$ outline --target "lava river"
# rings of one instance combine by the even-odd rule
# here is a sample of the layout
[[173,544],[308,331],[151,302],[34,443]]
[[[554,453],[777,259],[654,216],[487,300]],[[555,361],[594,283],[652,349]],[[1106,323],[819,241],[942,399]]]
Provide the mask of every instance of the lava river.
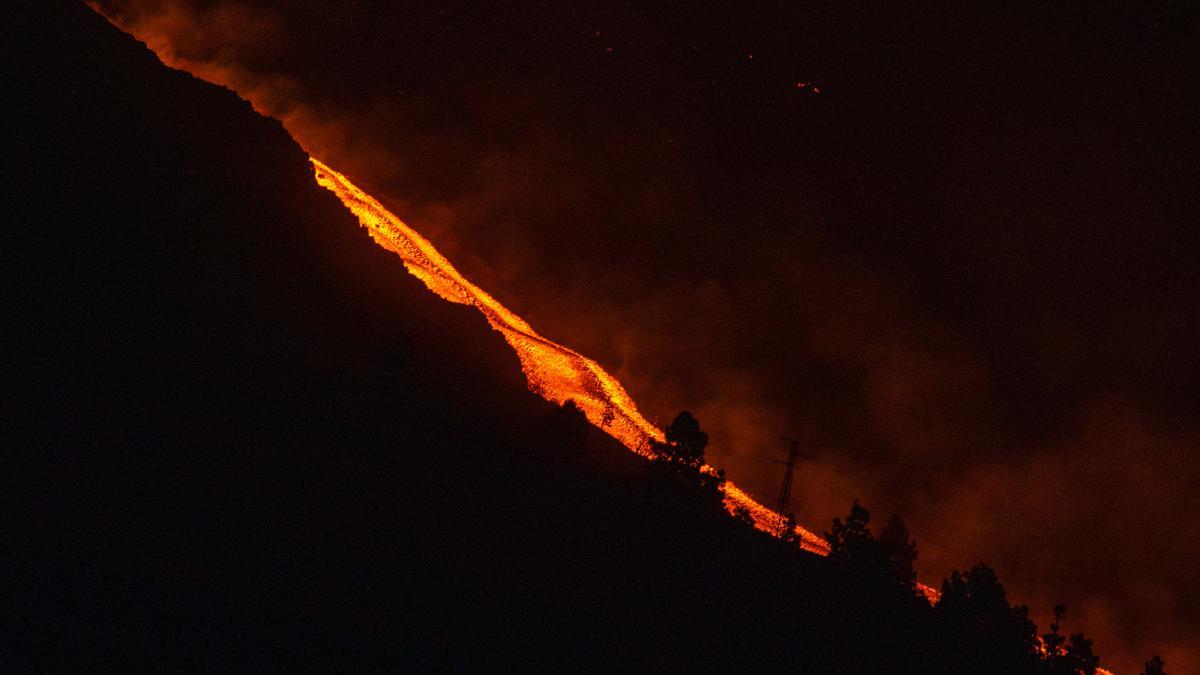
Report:
[[[358,219],[380,246],[397,254],[409,272],[423,281],[430,290],[446,300],[475,307],[504,338],[517,354],[531,390],[549,400],[559,404],[571,399],[584,411],[589,421],[638,454],[651,458],[650,440],[663,440],[663,432],[645,419],[621,384],[594,361],[537,333],[530,325],[461,275],[431,243],[342,175],[317,159],[311,158],[318,183],[333,192]],[[757,502],[730,481],[725,482],[725,505],[731,512],[740,508],[747,510],[760,530],[778,534],[780,519],[779,514]],[[795,532],[802,548],[825,556],[830,548],[824,539],[798,526]],[[714,468],[705,465],[703,471],[714,472]]]
[[[310,157],[319,184],[333,192],[364,226],[379,245],[397,254],[409,272],[423,281],[430,290],[446,300],[475,307],[517,353],[531,391],[557,404],[572,399],[583,411],[590,422],[639,455],[651,458],[650,440],[663,440],[664,433],[644,418],[623,386],[596,362],[539,334],[526,322],[461,275],[432,244],[344,176],[318,160]],[[176,52],[170,40],[152,31],[142,31],[116,16],[107,15],[95,1],[86,1],[89,6],[124,31],[144,41],[164,64],[229,88],[245,98],[263,115],[285,118],[238,84],[238,79],[219,65],[189,59]],[[779,536],[781,516],[752,498],[731,481],[724,482],[725,507],[732,513],[742,508],[749,513],[758,529]],[[829,546],[825,539],[799,526],[794,530],[801,548],[819,555],[829,555]],[[930,602],[936,602],[940,593],[930,586],[917,584]],[[1098,675],[1112,675],[1110,671],[1097,669]],[[714,474],[715,468],[704,465],[703,470]],[[285,120],[284,125],[296,136]]]

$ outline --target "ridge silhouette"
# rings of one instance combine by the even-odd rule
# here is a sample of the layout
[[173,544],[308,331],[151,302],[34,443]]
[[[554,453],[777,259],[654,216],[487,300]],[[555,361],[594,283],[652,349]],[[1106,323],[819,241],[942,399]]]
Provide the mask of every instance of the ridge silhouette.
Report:
[[[12,522],[0,573],[8,611],[0,625],[0,656],[12,670],[273,670],[296,672],[367,667],[710,670],[784,667],[809,672],[990,672],[998,652],[1038,674],[1036,634],[982,566],[948,580],[935,608],[916,594],[910,572],[917,552],[900,520],[874,538],[861,505],[830,531],[831,560],[810,555],[728,517],[707,483],[632,457],[611,439],[582,424],[575,404],[555,407],[528,394],[511,354],[469,310],[434,299],[362,233],[336,199],[312,183],[306,157],[275,122],[259,117],[231,93],[162,67],[139,45],[82,7],[48,5],[6,21],[4,38],[22,62],[9,83],[19,133],[6,143],[9,162],[23,170],[7,205],[5,305],[13,319],[6,328],[4,446],[3,499]],[[675,459],[689,468],[704,460],[701,421],[681,415],[665,438]]]

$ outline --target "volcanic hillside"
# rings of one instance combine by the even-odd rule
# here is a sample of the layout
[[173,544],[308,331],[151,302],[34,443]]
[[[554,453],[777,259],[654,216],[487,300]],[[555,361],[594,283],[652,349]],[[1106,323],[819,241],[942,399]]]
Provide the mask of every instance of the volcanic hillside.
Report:
[[[327,670],[367,662],[386,669],[488,667],[725,669],[779,665],[815,672],[900,672],[948,650],[926,601],[850,582],[830,564],[729,518],[711,493],[657,471],[575,417],[528,393],[516,357],[473,309],[441,302],[371,240],[333,195],[315,184],[308,159],[275,121],[259,116],[234,94],[164,67],[142,46],[82,6],[53,4],[5,19],[7,109],[5,268],[4,512],[11,518],[8,551],[0,560],[6,605],[0,656],[19,670]],[[953,656],[980,673],[983,652]]]

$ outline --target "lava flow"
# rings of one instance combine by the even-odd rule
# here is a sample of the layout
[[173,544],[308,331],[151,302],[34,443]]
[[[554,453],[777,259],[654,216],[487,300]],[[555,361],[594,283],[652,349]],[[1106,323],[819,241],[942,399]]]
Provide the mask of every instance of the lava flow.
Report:
[[[590,422],[642,456],[651,457],[650,440],[663,441],[663,432],[645,419],[621,384],[594,361],[537,333],[530,325],[465,278],[423,237],[342,175],[315,158],[311,158],[319,184],[333,192],[358,219],[379,245],[397,254],[409,272],[423,281],[430,290],[448,301],[473,306],[483,314],[493,329],[499,331],[517,354],[531,390],[558,405],[572,399],[582,410]],[[758,529],[778,535],[781,519],[779,514],[756,501],[730,481],[725,482],[725,505],[730,512],[741,509],[749,513]],[[795,533],[801,548],[826,556],[830,548],[824,539],[798,526]],[[715,468],[705,465],[702,470],[714,474]]]
[[[431,243],[346,178],[317,159],[310,157],[319,184],[335,193],[379,245],[399,255],[408,271],[423,281],[429,289],[448,301],[475,306],[517,353],[531,390],[556,404],[572,399],[583,411],[589,421],[641,456],[653,457],[650,441],[663,441],[664,433],[644,418],[623,386],[596,362],[537,333],[529,324],[461,275]],[[236,70],[192,59],[180,54],[170,41],[152,31],[140,31],[118,16],[108,16],[95,0],[86,3],[119,28],[145,41],[164,64],[229,88],[246,98],[260,114],[279,118],[301,145],[305,145],[289,121],[295,122],[262,98],[263,89],[243,79]],[[753,499],[730,481],[724,482],[725,507],[731,512],[747,512],[758,529],[777,536],[781,534],[781,515]],[[799,547],[819,555],[829,555],[829,546],[824,538],[798,526],[794,530]],[[936,590],[922,585],[921,590],[933,601],[939,596]],[[714,474],[717,469],[706,465],[701,470]]]
[[[570,398],[583,410],[589,421],[638,454],[652,458],[650,440],[663,440],[663,432],[644,418],[623,386],[596,362],[539,335],[530,325],[462,276],[432,244],[343,176],[315,158],[311,158],[319,184],[335,193],[356,216],[378,244],[399,255],[407,269],[443,299],[476,307],[517,353],[531,390],[559,405]],[[119,15],[110,15],[94,0],[86,0],[87,5],[124,31],[144,41],[165,65],[190,73],[202,79],[230,88],[248,101],[261,114],[281,119],[289,132],[304,148],[303,135],[296,132],[296,119],[271,103],[264,87],[258,86],[238,69],[190,58],[177,50],[171,40],[153,30],[141,30]],[[778,535],[782,521],[779,514],[759,503],[728,480],[725,484],[725,506],[730,512],[747,511],[758,529]],[[827,556],[830,547],[823,538],[798,526],[795,531],[800,546],[811,552]],[[702,470],[715,474],[714,467],[704,466]]]

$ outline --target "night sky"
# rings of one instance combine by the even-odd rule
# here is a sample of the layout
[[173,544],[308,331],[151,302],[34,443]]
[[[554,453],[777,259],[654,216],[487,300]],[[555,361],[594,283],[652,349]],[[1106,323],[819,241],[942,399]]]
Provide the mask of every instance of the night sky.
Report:
[[811,458],[796,473],[797,520],[819,532],[857,498],[879,514],[902,513],[920,543],[922,579],[935,583],[954,569],[986,560],[1042,626],[1057,601],[1070,607],[1068,629],[1087,631],[1108,664],[1131,673],[1154,651],[1179,673],[1200,670],[1200,227],[1197,13],[1185,2],[1105,3],[1082,10],[1062,7],[975,9],[960,3],[801,2],[775,6],[621,3],[159,2],[100,2],[108,16],[180,67],[231,87],[285,124],[302,146],[370,190],[438,246],[465,274],[548,336],[598,360],[624,383],[648,417],[664,422],[682,408],[693,411],[713,437],[708,459],[767,503],[778,488],[782,435],[802,438]]

